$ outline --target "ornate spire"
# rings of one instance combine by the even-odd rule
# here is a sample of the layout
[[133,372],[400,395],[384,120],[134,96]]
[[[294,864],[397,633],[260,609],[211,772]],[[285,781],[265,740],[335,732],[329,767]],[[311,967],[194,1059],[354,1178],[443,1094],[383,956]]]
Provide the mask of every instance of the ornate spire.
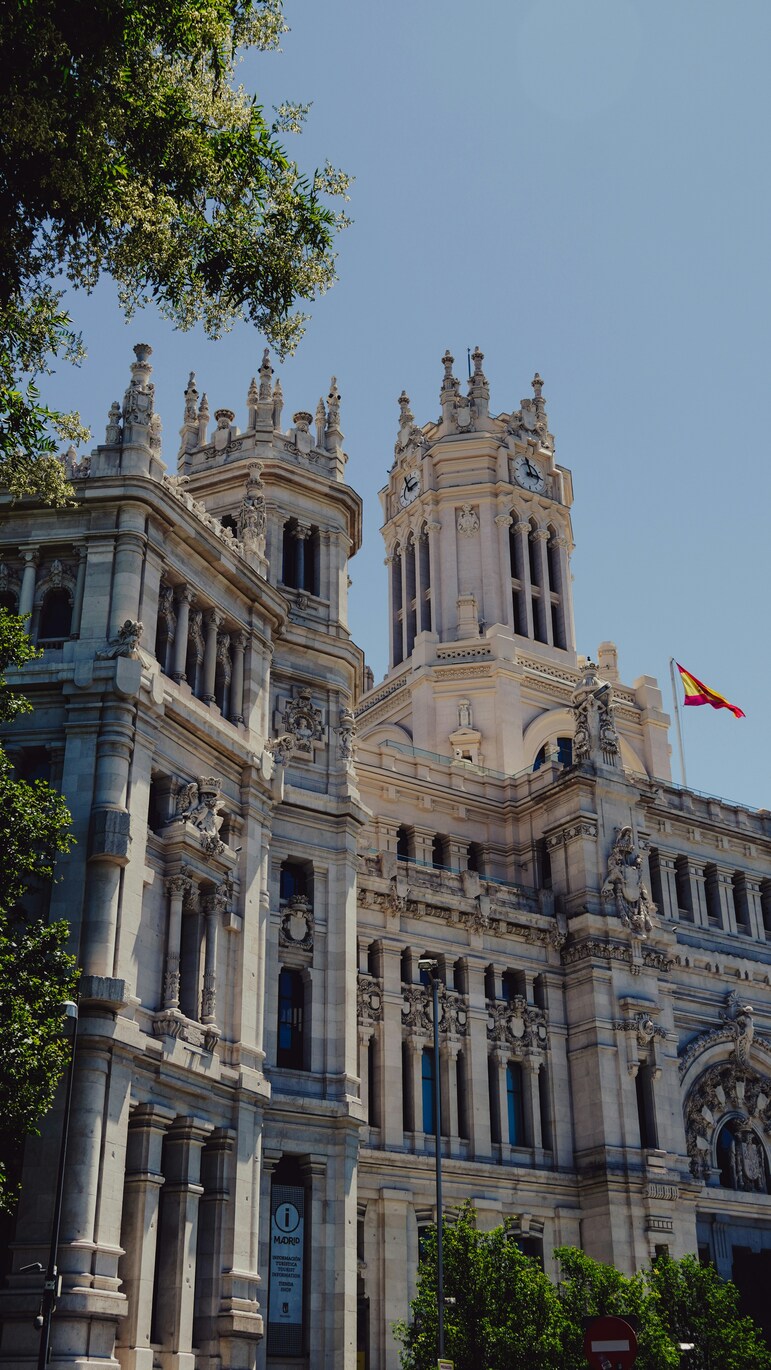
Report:
[[281,422],[283,406],[283,393],[280,381],[277,377],[273,390],[273,429],[277,432],[281,432]]
[[469,379],[468,392],[473,402],[477,417],[483,417],[488,414],[489,406],[489,385],[486,377],[482,369],[482,363],[485,358],[478,345],[471,355],[474,366],[473,374]]
[[452,370],[454,359],[448,349],[442,358],[444,372],[440,394],[440,401],[442,408],[442,414],[444,422],[449,422],[453,415],[455,399],[459,391],[459,383]]
[[253,430],[256,425],[256,415],[259,393],[256,378],[252,377],[249,386],[247,397],[247,409],[248,415],[247,426],[248,430]]
[[270,363],[269,352],[267,347],[264,351],[261,365],[259,369],[259,389],[255,420],[255,429],[273,431],[273,409],[272,382],[273,369]]
[[208,441],[208,427],[210,419],[210,414],[207,393],[202,393],[198,414],[198,446],[202,447],[206,445]]
[[108,419],[105,436],[105,446],[120,446],[122,441],[121,416],[121,408],[120,404],[116,399],[111,406],[108,415]]
[[410,408],[410,400],[405,390],[402,390],[398,400],[400,412],[400,417],[399,424],[401,429],[409,428],[414,421],[414,416]]
[[325,446],[326,432],[326,420],[327,422],[326,410],[323,397],[320,397],[316,410],[315,418],[316,426],[316,446],[323,450]]
[[342,443],[343,435],[340,429],[340,396],[337,386],[336,377],[332,376],[330,384],[330,391],[328,396],[327,407],[326,444],[327,450],[334,450],[340,447]]
[[184,395],[185,404],[184,409],[183,424],[180,430],[180,440],[179,457],[196,449],[198,443],[198,431],[199,433],[197,406],[199,397],[195,382],[195,373],[191,371]]
[[154,386],[150,379],[152,368],[148,361],[153,351],[149,344],[135,344],[134,351],[136,360],[131,364],[131,380],[125,393],[123,408],[124,434],[123,438],[124,446],[134,443],[145,443],[147,439],[147,429],[153,410]]

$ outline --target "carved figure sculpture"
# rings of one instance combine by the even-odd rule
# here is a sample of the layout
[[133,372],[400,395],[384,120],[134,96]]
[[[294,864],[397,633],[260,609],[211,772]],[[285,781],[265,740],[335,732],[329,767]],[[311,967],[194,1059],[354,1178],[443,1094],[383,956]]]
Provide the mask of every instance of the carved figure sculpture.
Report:
[[644,939],[652,929],[652,917],[656,908],[642,879],[642,859],[635,844],[631,826],[625,826],[617,830],[614,845],[608,858],[607,875],[600,892],[603,899],[614,902],[617,912],[624,926],[629,927],[636,936]]
[[729,1163],[733,1188],[747,1192],[763,1193],[767,1192],[764,1158],[762,1147],[752,1128],[745,1124],[740,1124],[733,1135],[730,1152]]
[[197,782],[191,782],[182,788],[177,797],[177,815],[197,828],[201,834],[201,846],[210,855],[216,855],[224,851],[225,845],[218,836],[225,817],[220,812],[223,803],[220,790],[221,782],[219,778],[200,776]]
[[571,704],[575,720],[573,754],[575,762],[594,761],[607,765],[620,765],[620,747],[613,714],[613,694],[611,685],[600,681],[595,663],[588,661],[582,677],[573,693]]
[[142,622],[126,619],[120,629],[117,637],[111,640],[110,646],[107,650],[97,653],[97,659],[107,660],[122,657],[132,657],[138,655],[139,644],[143,633],[143,626]]

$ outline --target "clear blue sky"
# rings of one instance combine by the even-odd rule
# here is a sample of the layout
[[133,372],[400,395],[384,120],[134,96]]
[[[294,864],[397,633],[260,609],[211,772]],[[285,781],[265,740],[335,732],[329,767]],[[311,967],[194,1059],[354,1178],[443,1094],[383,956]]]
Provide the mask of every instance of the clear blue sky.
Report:
[[[356,176],[350,208],[355,223],[340,240],[340,283],[318,305],[297,357],[279,367],[288,413],[315,406],[334,372],[340,385],[350,480],[365,500],[365,547],[352,564],[352,628],[379,680],[386,667],[385,577],[376,493],[392,460],[399,391],[406,387],[419,423],[437,417],[442,351],[449,345],[463,376],[467,346],[482,346],[495,411],[518,406],[536,369],[541,372],[559,461],[574,473],[574,584],[579,650],[589,653],[606,637],[617,641],[623,680],[656,674],[670,709],[669,654],[747,711],[746,721],[704,707],[685,711],[688,780],[695,787],[762,807],[768,803],[770,720],[768,411],[771,219],[768,164],[771,15],[769,0],[555,0],[387,0],[285,0],[291,29],[279,55],[252,54],[242,69],[244,82],[268,107],[285,99],[314,102],[305,134],[290,145],[309,172],[327,157]],[[263,340],[243,326],[218,343],[174,332],[149,309],[126,325],[110,285],[70,302],[91,354],[81,370],[52,378],[46,397],[76,405],[100,442],[109,403],[123,395],[134,341],[152,343],[167,459],[173,466],[188,371],[195,370],[213,408],[231,406],[243,426],[248,383],[259,363]]]

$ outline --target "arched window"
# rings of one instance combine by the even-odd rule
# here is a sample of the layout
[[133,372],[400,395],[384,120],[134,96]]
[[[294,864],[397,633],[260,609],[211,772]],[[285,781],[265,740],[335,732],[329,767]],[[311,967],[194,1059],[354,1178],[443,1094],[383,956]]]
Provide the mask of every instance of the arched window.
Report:
[[547,615],[550,611],[548,584],[544,585],[542,572],[540,546],[541,534],[535,519],[531,519],[528,540],[534,639],[544,643],[548,642],[548,634],[546,625]]
[[720,1183],[723,1187],[750,1193],[769,1193],[769,1172],[767,1156],[762,1141],[746,1119],[734,1117],[725,1122],[717,1138],[716,1159],[720,1172]]
[[560,648],[566,648],[565,611],[565,599],[557,531],[550,525],[548,530],[547,555],[550,609],[553,644]]
[[[572,766],[573,760],[573,740],[569,737],[557,737],[556,742],[556,757],[558,764],[564,767]],[[538,771],[545,763],[548,751],[554,757],[555,747],[554,741],[545,744],[539,749],[533,765],[533,772]]]
[[0,608],[4,608],[9,612],[14,614],[17,613],[17,597],[12,591],[9,590],[0,592]]
[[59,587],[48,590],[41,605],[38,629],[38,642],[61,640],[70,637],[72,618],[72,602],[66,589]]
[[300,971],[284,967],[279,976],[277,1063],[279,1067],[301,1070],[305,1068],[304,1052],[304,1018],[305,998],[303,978]]

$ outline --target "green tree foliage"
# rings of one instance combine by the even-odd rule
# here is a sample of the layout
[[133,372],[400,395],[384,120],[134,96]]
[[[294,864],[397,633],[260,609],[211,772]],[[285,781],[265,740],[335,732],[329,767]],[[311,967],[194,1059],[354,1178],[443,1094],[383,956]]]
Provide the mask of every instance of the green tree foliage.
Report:
[[[62,1003],[75,992],[75,961],[66,951],[67,923],[49,924],[25,911],[24,901],[31,883],[36,886],[51,879],[57,854],[68,851],[69,814],[60,796],[47,783],[15,780],[7,757],[0,749],[0,849],[3,853],[0,883],[0,1040],[3,1044],[3,1066],[0,1075],[0,1209],[8,1211],[15,1202],[21,1143],[51,1104],[69,1049],[62,1035]],[[26,699],[9,688],[6,677],[8,667],[21,666],[38,654],[25,634],[23,621],[0,607],[0,722],[5,723],[31,707]]]
[[[275,49],[284,30],[281,0],[6,0],[0,11],[0,332],[5,341],[0,357],[0,480],[16,494],[35,493],[50,502],[61,502],[67,490],[50,463],[53,435],[78,432],[78,416],[51,414],[40,402],[35,380],[56,359],[78,347],[53,282],[60,275],[89,291],[103,273],[114,278],[126,313],[150,300],[179,328],[199,323],[214,338],[239,318],[259,327],[282,355],[294,349],[306,318],[295,303],[313,300],[335,281],[334,234],[347,221],[330,207],[329,196],[346,197],[348,179],[328,164],[307,180],[284,149],[279,136],[299,131],[308,106],[283,105],[272,120],[235,80],[236,65],[244,49]],[[36,456],[44,459],[39,467],[24,470]]]
[[[553,1287],[537,1263],[522,1254],[504,1226],[486,1234],[476,1229],[474,1209],[466,1204],[455,1223],[443,1224],[444,1281],[446,1297],[455,1298],[445,1311],[445,1354],[455,1362],[456,1370],[550,1370],[558,1364],[563,1337],[563,1316]],[[428,1238],[418,1274],[418,1286],[410,1323],[400,1325],[395,1331],[403,1346],[401,1361],[406,1370],[434,1370],[437,1355],[436,1236],[434,1231]]]
[[[483,1233],[476,1230],[474,1209],[466,1204],[455,1223],[444,1222],[445,1328],[445,1354],[462,1370],[587,1370],[583,1349],[585,1319],[606,1314],[629,1318],[637,1329],[639,1351],[635,1370],[668,1370],[685,1364],[677,1343],[694,1342],[697,1348],[687,1359],[688,1370],[771,1370],[771,1358],[757,1327],[738,1313],[738,1294],[733,1285],[722,1282],[712,1267],[703,1267],[691,1256],[680,1261],[658,1260],[650,1271],[628,1277],[572,1248],[557,1248],[561,1279],[555,1288],[536,1261],[521,1254],[507,1226]],[[409,1322],[396,1325],[404,1370],[434,1370],[437,1356],[437,1239],[433,1229],[425,1245]]]
[[770,1370],[771,1355],[752,1319],[740,1316],[738,1292],[734,1285],[721,1280],[713,1266],[703,1266],[691,1255],[679,1261],[663,1258],[657,1260],[647,1278],[652,1292],[658,1299],[662,1321],[674,1342],[694,1343],[694,1350],[688,1357],[688,1370]]

